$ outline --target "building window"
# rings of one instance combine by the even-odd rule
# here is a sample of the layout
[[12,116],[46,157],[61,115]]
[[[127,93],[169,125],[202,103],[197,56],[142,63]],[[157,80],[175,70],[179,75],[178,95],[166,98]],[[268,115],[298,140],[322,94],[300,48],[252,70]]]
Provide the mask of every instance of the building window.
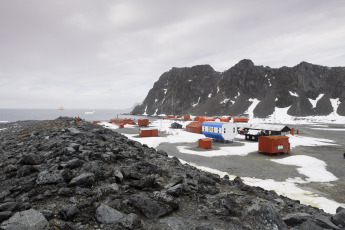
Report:
[[233,129],[233,133],[235,133],[235,126]]
[[226,133],[226,128],[224,128],[224,133]]

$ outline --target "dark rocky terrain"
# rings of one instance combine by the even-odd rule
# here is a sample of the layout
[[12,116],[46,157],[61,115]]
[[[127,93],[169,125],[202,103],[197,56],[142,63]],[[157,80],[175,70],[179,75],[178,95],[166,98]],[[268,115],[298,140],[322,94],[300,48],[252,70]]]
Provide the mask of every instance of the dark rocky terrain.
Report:
[[[288,115],[299,116],[326,115],[330,114],[336,109],[332,107],[331,99],[339,99],[340,103],[336,111],[340,115],[345,116],[345,67],[326,67],[303,62],[293,67],[271,68],[267,66],[255,66],[253,61],[244,59],[225,72],[216,72],[210,65],[203,65],[181,68],[173,68],[169,71],[162,74],[148,94],[144,101],[133,109],[132,114],[142,114],[146,111],[147,115],[160,114],[185,114],[189,113],[195,115],[219,115],[242,115],[252,103],[251,99],[258,99],[260,102],[253,111],[255,117],[264,118],[273,113],[275,108],[283,108],[291,106],[288,111]],[[320,94],[325,94],[318,100],[315,109],[308,99],[316,100]]]
[[0,224],[0,229],[60,229],[64,230],[81,229],[130,229],[183,230],[252,229],[345,229],[345,209],[339,208],[334,216],[314,207],[302,205],[297,201],[278,195],[273,191],[267,191],[260,188],[246,185],[237,177],[234,181],[201,171],[191,166],[182,164],[176,157],[169,158],[166,152],[153,149],[129,139],[118,133],[84,121],[76,122],[69,118],[61,118],[51,121],[26,121],[4,124],[0,124]]

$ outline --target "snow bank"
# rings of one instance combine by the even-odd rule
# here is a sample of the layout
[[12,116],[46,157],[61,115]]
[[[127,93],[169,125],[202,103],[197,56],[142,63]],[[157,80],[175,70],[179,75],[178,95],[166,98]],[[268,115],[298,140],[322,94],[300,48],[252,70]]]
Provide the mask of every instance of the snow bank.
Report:
[[341,206],[345,207],[345,204],[342,204],[328,198],[322,197],[315,193],[299,188],[295,183],[286,181],[282,182],[275,181],[271,179],[265,180],[255,178],[243,177],[243,181],[247,184],[253,186],[257,186],[267,190],[274,190],[277,194],[285,196],[295,200],[299,200],[301,204],[310,205],[322,209],[326,212],[333,214],[335,214],[338,207]]
[[321,98],[322,98],[324,94],[320,94],[315,100],[308,98],[310,102],[313,106],[314,109],[316,106],[317,101]]
[[233,155],[241,156],[245,156],[251,152],[254,152],[258,150],[258,143],[256,142],[249,142],[242,146],[232,146],[229,144],[227,144],[231,146],[223,147],[219,147],[221,148],[218,150],[206,150],[200,151],[202,150],[197,151],[189,149],[188,148],[187,146],[177,146],[177,149],[182,153],[194,155],[197,155],[205,157],[224,156],[235,156]]
[[106,128],[111,129],[118,129],[119,127],[119,126],[112,123],[106,122],[102,122],[98,124]]
[[338,180],[338,178],[330,172],[326,170],[326,168],[327,164],[323,161],[313,157],[302,155],[295,155],[297,156],[292,156],[281,159],[274,160],[272,159],[271,161],[281,164],[288,165],[292,165],[299,166],[299,168],[297,169],[299,173],[304,175],[307,177],[306,180],[308,182],[327,182],[334,181]]
[[320,130],[335,131],[345,131],[345,129],[343,128],[310,128],[316,130]]
[[297,94],[290,91],[289,92],[291,96],[299,97],[298,96]]
[[[301,189],[293,182],[289,181],[281,182],[270,179],[265,180],[254,178],[246,177],[242,177],[243,182],[251,186],[255,186],[260,187],[267,190],[274,190],[277,194],[285,196],[295,200],[300,200],[301,204],[310,205],[322,209],[326,212],[333,214],[335,214],[338,207],[341,206],[345,207],[345,204],[339,203],[333,200],[323,197],[322,197],[315,193]],[[221,177],[228,175],[232,181],[236,176],[227,173],[222,171],[203,166],[201,166],[181,160],[180,161],[184,164],[188,164],[201,170],[212,173],[217,174]]]
[[286,135],[289,136],[290,147],[291,149],[296,147],[299,146],[321,146],[336,145],[333,140],[326,139],[320,138],[316,138],[299,135],[300,136],[294,135]]

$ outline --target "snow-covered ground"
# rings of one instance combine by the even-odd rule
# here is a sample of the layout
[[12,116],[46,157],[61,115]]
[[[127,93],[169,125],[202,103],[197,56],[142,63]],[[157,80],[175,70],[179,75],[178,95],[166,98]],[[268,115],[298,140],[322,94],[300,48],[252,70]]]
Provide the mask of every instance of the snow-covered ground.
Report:
[[[341,204],[312,192],[302,189],[297,185],[312,182],[327,183],[339,179],[326,169],[326,163],[319,159],[313,157],[302,155],[296,155],[280,159],[267,159],[278,164],[291,165],[297,166],[297,171],[302,177],[289,178],[285,181],[277,181],[270,179],[265,180],[256,178],[243,177],[244,182],[253,186],[258,186],[268,190],[273,190],[279,194],[302,201],[301,203],[321,208],[330,213],[335,213],[336,208],[340,206],[345,207],[345,204]],[[156,137],[149,137],[141,138],[136,134],[123,134],[131,139],[155,148],[164,142],[171,143],[181,143],[177,148],[181,153],[188,154],[198,155],[206,157],[224,156],[225,155],[230,156],[234,155],[241,156],[245,156],[251,152],[257,151],[258,143],[254,142],[245,141],[242,135],[237,135],[235,142],[239,142],[242,146],[235,145],[230,142],[227,146],[205,151],[196,151],[185,145],[183,143],[197,143],[198,139],[203,138],[202,134],[191,133],[183,130],[170,129],[171,124],[176,121],[159,119],[151,122],[150,127],[159,129],[160,133],[169,134]],[[302,135],[289,135],[290,139],[290,145],[291,149],[301,146],[321,146],[336,145],[333,140],[309,137]],[[212,172],[223,176],[228,173],[218,170],[196,165],[189,161],[188,163],[203,170]],[[103,122],[103,126],[116,129],[116,125]],[[177,121],[185,128],[191,121]],[[315,124],[315,127],[320,127],[326,130],[328,126],[324,124]],[[314,124],[309,121],[313,118],[307,118],[302,121],[308,124]],[[266,122],[269,120],[257,119],[252,119],[257,122]],[[292,125],[295,121],[289,117],[285,117]],[[340,124],[342,118],[337,120]],[[235,175],[229,175],[232,179]]]
[[[290,107],[282,108],[275,108],[275,109],[274,113],[267,118],[256,118],[252,116],[253,112],[252,108],[250,107],[247,112],[249,114],[250,122],[255,123],[274,123],[291,124],[295,125],[304,124],[330,123],[335,124],[345,124],[345,116],[341,116],[334,112],[326,116],[316,116],[300,117],[296,117],[288,115],[287,112]],[[335,100],[332,104],[335,112],[337,109],[338,104],[338,100],[334,99]],[[255,101],[252,103],[253,107],[258,102]]]

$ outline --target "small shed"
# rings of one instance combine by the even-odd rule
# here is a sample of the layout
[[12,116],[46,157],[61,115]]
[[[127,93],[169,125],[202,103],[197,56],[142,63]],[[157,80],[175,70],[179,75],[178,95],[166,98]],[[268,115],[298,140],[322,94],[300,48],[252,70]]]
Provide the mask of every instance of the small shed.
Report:
[[139,129],[139,136],[142,137],[149,137],[158,136],[158,129],[149,129],[145,128],[143,129]]
[[205,122],[203,123],[202,124],[202,132],[206,137],[218,140],[225,141],[233,141],[237,134],[237,127],[236,123],[222,122]]
[[273,154],[280,153],[288,153],[290,152],[290,148],[289,137],[288,137],[284,135],[273,135],[271,136],[260,136],[259,139],[258,148],[258,152]]
[[186,131],[187,131],[195,133],[202,133],[202,123],[198,122],[193,122],[189,123],[186,127]]
[[182,129],[182,125],[176,122],[175,122],[171,124],[170,128],[175,129]]
[[199,139],[198,142],[198,146],[199,148],[210,149],[212,148],[212,139],[208,138],[201,138],[203,139]]
[[183,119],[186,120],[190,120],[191,118],[191,116],[189,115],[183,115]]
[[232,122],[248,122],[249,120],[249,118],[241,116],[239,117],[235,116],[230,118],[234,121]]
[[138,125],[141,126],[148,126],[149,124],[149,119],[138,119]]

